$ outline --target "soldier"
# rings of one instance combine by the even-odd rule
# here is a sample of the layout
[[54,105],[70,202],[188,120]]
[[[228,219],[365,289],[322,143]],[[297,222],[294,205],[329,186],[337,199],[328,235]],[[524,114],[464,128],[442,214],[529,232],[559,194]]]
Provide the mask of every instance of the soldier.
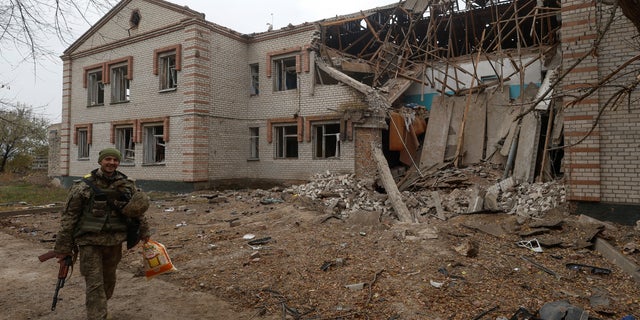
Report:
[[107,319],[107,301],[113,294],[116,282],[116,270],[122,256],[122,243],[127,241],[128,250],[141,241],[149,241],[149,229],[144,213],[149,208],[149,199],[145,193],[137,189],[134,182],[117,170],[121,159],[121,153],[115,148],[107,148],[100,151],[98,161],[100,167],[85,176],[82,180],[76,181],[69,191],[65,207],[61,217],[61,227],[57,235],[54,250],[59,260],[79,252],[80,272],[85,277],[87,320]]

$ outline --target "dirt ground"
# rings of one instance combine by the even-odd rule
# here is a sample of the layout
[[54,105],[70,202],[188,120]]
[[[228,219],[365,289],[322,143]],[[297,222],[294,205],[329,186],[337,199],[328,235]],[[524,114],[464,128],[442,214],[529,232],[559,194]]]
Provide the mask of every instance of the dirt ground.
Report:
[[[589,314],[589,319],[620,319],[627,315],[640,316],[640,285],[615,263],[604,258],[590,243],[596,235],[617,248],[627,247],[625,258],[637,264],[640,254],[632,245],[640,245],[640,233],[632,227],[606,223],[606,227],[581,223],[578,216],[571,215],[562,207],[551,210],[542,217],[528,219],[505,213],[459,214],[444,220],[426,214],[418,223],[399,223],[392,212],[362,210],[346,217],[329,213],[320,201],[275,189],[271,190],[206,191],[189,194],[152,195],[153,204],[147,214],[152,225],[152,238],[166,246],[177,271],[146,280],[143,274],[140,250],[136,248],[126,252],[118,274],[119,280],[110,308],[115,319],[485,319],[523,319],[526,312],[535,314],[547,303],[563,300]],[[63,290],[56,311],[49,311],[58,265],[52,261],[39,263],[36,256],[50,249],[58,226],[59,211],[1,218],[0,255],[7,267],[1,269],[0,306],[6,319],[83,319],[84,283],[78,272],[74,273]],[[541,243],[542,253],[517,244],[533,239]],[[567,264],[595,266],[600,269],[568,268]]]

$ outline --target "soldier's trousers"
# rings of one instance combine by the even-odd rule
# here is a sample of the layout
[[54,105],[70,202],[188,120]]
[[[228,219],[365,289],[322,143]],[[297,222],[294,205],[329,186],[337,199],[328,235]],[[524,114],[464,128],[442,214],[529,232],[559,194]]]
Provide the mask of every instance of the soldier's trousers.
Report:
[[122,257],[122,244],[113,246],[96,246],[90,245],[80,246],[79,250],[80,262],[80,272],[84,276],[86,285],[86,299],[87,319],[94,320],[106,319],[107,315],[107,301],[113,294],[116,282],[116,272],[117,266]]

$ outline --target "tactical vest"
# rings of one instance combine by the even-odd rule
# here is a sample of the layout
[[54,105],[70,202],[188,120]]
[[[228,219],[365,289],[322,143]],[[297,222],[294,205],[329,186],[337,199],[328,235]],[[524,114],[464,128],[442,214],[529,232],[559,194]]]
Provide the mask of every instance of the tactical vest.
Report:
[[119,191],[111,188],[102,188],[95,184],[95,177],[92,175],[86,179],[85,183],[89,184],[93,184],[91,195],[87,205],[85,205],[76,231],[74,235],[76,237],[86,233],[94,233],[107,232],[111,233],[118,232],[127,232],[126,218],[115,209],[114,201],[118,201],[122,196]]

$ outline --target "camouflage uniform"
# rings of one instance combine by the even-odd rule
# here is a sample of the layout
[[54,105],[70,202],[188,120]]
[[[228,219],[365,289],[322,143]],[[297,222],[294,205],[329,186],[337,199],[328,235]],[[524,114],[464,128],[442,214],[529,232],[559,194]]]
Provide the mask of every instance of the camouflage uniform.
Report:
[[[107,300],[112,296],[116,281],[116,268],[122,256],[122,244],[126,239],[126,233],[125,217],[95,196],[95,192],[89,184],[81,180],[74,183],[69,192],[65,208],[61,217],[61,228],[57,235],[54,251],[58,253],[72,253],[77,245],[80,258],[80,272],[85,277],[87,318],[92,320],[97,319],[106,319],[107,313]],[[99,168],[84,178],[93,182],[96,188],[108,195],[116,207],[122,208],[133,193],[138,192],[133,181],[129,180],[125,175],[118,171],[111,177],[105,176]],[[150,232],[145,216],[140,216],[140,238],[148,237]]]

